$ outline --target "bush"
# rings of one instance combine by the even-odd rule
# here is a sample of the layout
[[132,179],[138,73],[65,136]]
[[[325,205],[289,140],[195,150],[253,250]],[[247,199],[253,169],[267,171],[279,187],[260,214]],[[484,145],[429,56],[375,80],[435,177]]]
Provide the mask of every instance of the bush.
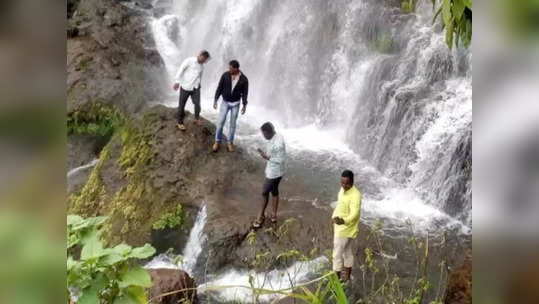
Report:
[[68,135],[73,134],[85,134],[98,135],[106,137],[111,137],[114,132],[123,122],[123,114],[118,109],[113,106],[104,104],[103,102],[97,101],[95,102],[88,102],[83,107],[68,114],[67,121],[67,129]]
[[143,268],[139,266],[131,267],[129,261],[133,259],[144,259],[153,256],[156,250],[148,244],[135,248],[125,244],[120,244],[112,248],[104,248],[100,236],[99,226],[105,222],[106,218],[102,217],[83,218],[77,215],[67,215],[67,289],[68,301],[75,301],[80,304],[89,303],[147,303],[147,294],[145,289],[152,286],[150,274]]
[[175,210],[163,214],[158,220],[153,223],[152,228],[155,230],[160,230],[166,228],[170,228],[179,227],[184,228],[186,220],[185,219],[185,214],[181,204],[178,204]]

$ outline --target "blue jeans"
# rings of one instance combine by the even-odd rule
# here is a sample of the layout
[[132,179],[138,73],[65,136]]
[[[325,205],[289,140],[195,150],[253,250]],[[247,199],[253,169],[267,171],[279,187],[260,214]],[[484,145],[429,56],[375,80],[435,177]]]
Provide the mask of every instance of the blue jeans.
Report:
[[219,116],[218,118],[216,136],[215,141],[220,143],[223,139],[223,128],[229,111],[231,113],[230,117],[228,142],[233,144],[236,125],[236,123],[238,116],[240,105],[240,103],[232,107],[229,102],[222,100],[220,106]]

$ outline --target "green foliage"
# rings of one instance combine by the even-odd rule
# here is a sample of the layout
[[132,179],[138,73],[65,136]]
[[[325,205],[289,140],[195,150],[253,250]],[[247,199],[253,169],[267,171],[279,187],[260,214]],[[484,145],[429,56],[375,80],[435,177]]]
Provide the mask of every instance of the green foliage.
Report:
[[[155,254],[155,249],[148,244],[135,248],[125,244],[120,244],[112,248],[104,248],[100,235],[99,226],[105,222],[106,217],[83,218],[77,215],[67,215],[67,248],[68,252],[67,265],[67,293],[72,298],[78,298],[77,303],[101,303],[106,304],[111,303],[147,303],[147,295],[145,289],[152,286],[151,278],[148,272],[140,266],[131,267],[129,262],[133,259],[145,259]],[[73,252],[76,247],[80,247],[80,258],[75,260]]]
[[[472,0],[440,0],[441,4],[433,19],[434,23],[441,14],[443,23],[446,33],[446,43],[449,48],[452,48],[454,43],[457,47],[462,43],[466,48],[470,46],[472,38]],[[437,0],[432,0],[434,6]]]
[[[151,199],[151,192],[144,174],[144,171],[151,162],[153,153],[150,142],[152,134],[146,134],[131,122],[126,121],[116,133],[122,144],[122,150],[117,162],[127,183],[117,190],[109,204],[110,206],[110,216],[113,221],[108,222],[105,227],[105,234],[107,239],[113,243],[117,243],[126,237],[129,233],[141,228],[151,230],[151,221],[148,223],[147,215],[151,212],[149,209],[152,205]],[[112,229],[113,222],[117,229]]]
[[[454,43],[458,48],[461,43],[465,47],[469,47],[472,39],[472,0],[439,0],[440,5],[433,19],[434,23],[441,14],[442,20],[446,35],[446,43],[449,48],[452,48]],[[404,12],[409,13],[415,12],[415,0],[403,0],[401,3],[401,7]],[[431,0],[433,6],[435,8],[437,0]]]
[[106,191],[100,175],[101,169],[106,159],[108,159],[109,154],[108,145],[101,151],[99,161],[93,169],[86,183],[80,192],[81,193],[71,194],[68,200],[69,206],[69,210],[72,212],[89,216],[96,215],[97,211],[103,209],[106,199]]
[[79,109],[78,109],[68,114],[67,121],[67,130],[68,134],[85,134],[98,135],[106,137],[110,137],[117,128],[121,126],[124,120],[124,116],[118,109],[111,105],[108,105],[100,101],[89,101]]
[[152,228],[155,230],[160,230],[165,228],[169,228],[180,227],[185,230],[185,214],[181,204],[178,204],[176,208],[173,211],[162,214],[158,220],[153,223]]

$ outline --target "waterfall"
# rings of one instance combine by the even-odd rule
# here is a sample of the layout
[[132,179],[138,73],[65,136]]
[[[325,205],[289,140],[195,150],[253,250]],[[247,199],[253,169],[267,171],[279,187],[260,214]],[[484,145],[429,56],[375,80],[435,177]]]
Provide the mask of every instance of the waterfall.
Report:
[[322,151],[333,149],[336,138],[344,146],[396,184],[398,188],[414,194],[413,202],[407,199],[409,195],[394,195],[394,189],[388,189],[382,203],[392,197],[400,201],[392,201],[389,205],[402,207],[417,201],[439,209],[471,227],[471,136],[472,106],[471,51],[458,48],[451,50],[445,45],[444,32],[439,23],[432,24],[434,12],[431,1],[419,1],[415,13],[403,13],[399,1],[383,0],[342,0],[338,1],[304,0],[267,1],[261,0],[209,1],[157,1],[160,10],[153,15],[152,27],[157,46],[171,77],[183,58],[196,55],[201,49],[208,49],[213,57],[206,66],[202,83],[202,112],[211,107],[211,100],[217,81],[231,59],[239,60],[242,70],[250,81],[248,116],[256,123],[270,119],[282,130],[316,130],[325,134],[331,130],[331,140],[305,134],[305,146],[316,146]]
[[[307,261],[298,261],[286,268],[282,269],[275,269],[268,272],[250,272],[246,270],[242,270],[230,269],[218,275],[212,280],[200,286],[200,293],[207,293],[206,287],[217,286],[233,285],[240,286],[249,286],[249,276],[251,276],[253,281],[253,285],[258,288],[273,290],[286,289],[306,282],[315,275],[321,273],[323,268],[329,263],[328,259],[323,256]],[[252,299],[252,295],[251,290],[244,288],[229,288],[217,291],[215,297],[221,301],[234,302],[239,300],[243,303],[251,303]],[[266,294],[261,296],[259,300],[265,303],[283,297],[281,294]]]
[[206,205],[204,204],[197,215],[195,223],[191,229],[188,240],[183,250],[182,259],[180,263],[175,263],[175,255],[164,253],[158,255],[145,265],[145,268],[151,269],[154,268],[170,268],[183,270],[192,275],[194,272],[197,262],[199,256],[202,251],[202,247],[206,239],[206,237],[203,230],[207,220],[207,214]]
[[99,159],[94,159],[88,163],[78,167],[72,169],[67,172],[67,177],[68,179],[73,176],[79,172],[89,168],[93,167],[98,163]]

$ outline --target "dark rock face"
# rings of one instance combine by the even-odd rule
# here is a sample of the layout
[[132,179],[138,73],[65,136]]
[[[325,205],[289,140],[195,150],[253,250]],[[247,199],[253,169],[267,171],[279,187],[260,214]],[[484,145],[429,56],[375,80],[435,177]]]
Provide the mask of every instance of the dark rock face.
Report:
[[88,102],[99,101],[113,104],[128,113],[138,112],[150,101],[158,99],[166,82],[166,72],[161,58],[155,47],[148,21],[149,14],[143,8],[148,5],[136,6],[131,8],[117,1],[95,0],[97,1],[69,1],[68,6],[67,72],[67,103],[68,113]]
[[[196,287],[194,280],[185,272],[181,270],[160,268],[158,269],[150,269],[149,272],[152,278],[153,285],[149,293],[149,298],[153,300],[149,303],[156,304],[172,304],[181,303],[182,300],[189,300],[189,303],[197,304],[197,296]],[[166,296],[158,297],[163,294],[184,289],[194,289],[171,294]]]
[[88,163],[92,160],[98,157],[99,153],[106,142],[103,142],[103,140],[100,136],[90,135],[83,135],[73,134],[68,136],[67,141],[67,169],[70,170]]
[[472,304],[472,258],[471,254],[468,254],[462,266],[452,273],[449,279],[448,285],[445,296],[444,303],[449,304]]
[[446,180],[455,180],[450,188],[444,205],[444,209],[449,215],[457,217],[464,222],[468,222],[471,224],[471,200],[472,160],[472,136],[471,125],[470,130],[462,137],[458,145],[452,155],[451,160],[452,165],[446,176]]

